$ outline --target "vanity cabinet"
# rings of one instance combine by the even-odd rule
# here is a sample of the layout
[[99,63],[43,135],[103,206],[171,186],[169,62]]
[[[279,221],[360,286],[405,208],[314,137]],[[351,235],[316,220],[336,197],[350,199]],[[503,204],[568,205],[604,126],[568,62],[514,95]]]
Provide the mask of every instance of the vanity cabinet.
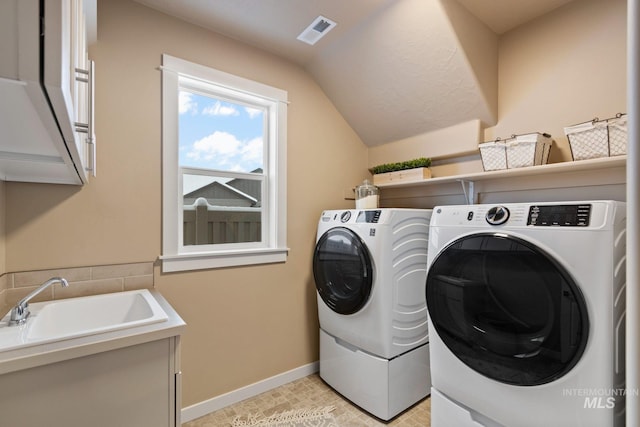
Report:
[[180,427],[180,404],[179,336],[167,338],[84,356],[0,375],[0,424],[8,426],[34,427],[49,426],[82,427]]
[[88,58],[87,47],[95,36],[96,0],[2,0],[0,7],[0,180],[73,184],[84,184],[95,171],[95,160],[93,64]]
[[[180,316],[158,292],[150,290],[149,295],[156,303],[131,306],[129,314],[149,311],[151,317],[164,312],[166,319],[162,316],[150,323],[135,324],[126,322],[116,329],[89,330],[76,336],[58,336],[50,330],[48,338],[36,342],[27,340],[40,313],[34,309],[33,317],[22,326],[7,326],[6,319],[0,322],[0,426],[33,427],[51,426],[80,427],[180,427],[181,409],[180,340],[187,326]],[[96,304],[82,305],[89,302],[89,298],[78,298],[72,308],[66,304],[66,310],[77,310],[79,316],[71,316],[60,310],[44,321],[56,324],[56,318],[74,317],[81,330],[93,322],[90,318],[96,310]],[[110,305],[107,294],[103,302],[112,310],[117,311],[124,306]],[[25,338],[20,343],[20,334]]]

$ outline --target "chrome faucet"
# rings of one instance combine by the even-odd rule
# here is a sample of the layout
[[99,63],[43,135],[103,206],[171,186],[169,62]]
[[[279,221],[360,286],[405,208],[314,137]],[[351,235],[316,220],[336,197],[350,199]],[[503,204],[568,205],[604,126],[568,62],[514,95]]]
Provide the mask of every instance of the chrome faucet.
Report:
[[20,300],[12,309],[9,324],[9,326],[21,325],[25,323],[30,314],[28,307],[29,301],[47,288],[56,283],[60,283],[64,287],[70,286],[66,279],[59,277],[55,277],[48,280],[39,287]]

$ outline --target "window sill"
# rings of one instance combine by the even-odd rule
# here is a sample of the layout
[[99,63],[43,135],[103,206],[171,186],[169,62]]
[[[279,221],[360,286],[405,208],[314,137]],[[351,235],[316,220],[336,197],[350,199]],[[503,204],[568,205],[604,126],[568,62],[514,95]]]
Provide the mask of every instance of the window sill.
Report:
[[162,272],[171,272],[195,270],[219,268],[238,266],[285,262],[288,254],[288,248],[268,248],[266,249],[256,249],[229,251],[192,253],[173,255],[163,255],[159,257],[162,263]]

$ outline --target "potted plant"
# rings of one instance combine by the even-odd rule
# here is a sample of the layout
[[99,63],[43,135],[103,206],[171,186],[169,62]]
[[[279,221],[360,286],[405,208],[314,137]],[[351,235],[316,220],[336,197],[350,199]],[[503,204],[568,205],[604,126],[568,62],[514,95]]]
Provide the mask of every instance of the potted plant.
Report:
[[374,185],[406,182],[420,181],[431,177],[431,173],[429,169],[431,162],[430,158],[423,157],[415,159],[401,162],[382,164],[371,168],[370,171],[373,175],[373,181]]

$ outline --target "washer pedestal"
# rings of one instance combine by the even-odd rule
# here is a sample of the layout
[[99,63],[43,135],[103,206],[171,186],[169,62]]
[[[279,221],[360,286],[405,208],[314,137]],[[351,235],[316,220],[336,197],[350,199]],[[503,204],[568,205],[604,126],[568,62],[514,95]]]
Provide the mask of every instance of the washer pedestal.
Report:
[[320,377],[338,392],[360,407],[382,420],[389,420],[422,399],[429,395],[431,387],[429,364],[429,347],[428,343],[407,352],[390,360],[378,357],[363,351],[339,339],[332,336],[320,329]]

